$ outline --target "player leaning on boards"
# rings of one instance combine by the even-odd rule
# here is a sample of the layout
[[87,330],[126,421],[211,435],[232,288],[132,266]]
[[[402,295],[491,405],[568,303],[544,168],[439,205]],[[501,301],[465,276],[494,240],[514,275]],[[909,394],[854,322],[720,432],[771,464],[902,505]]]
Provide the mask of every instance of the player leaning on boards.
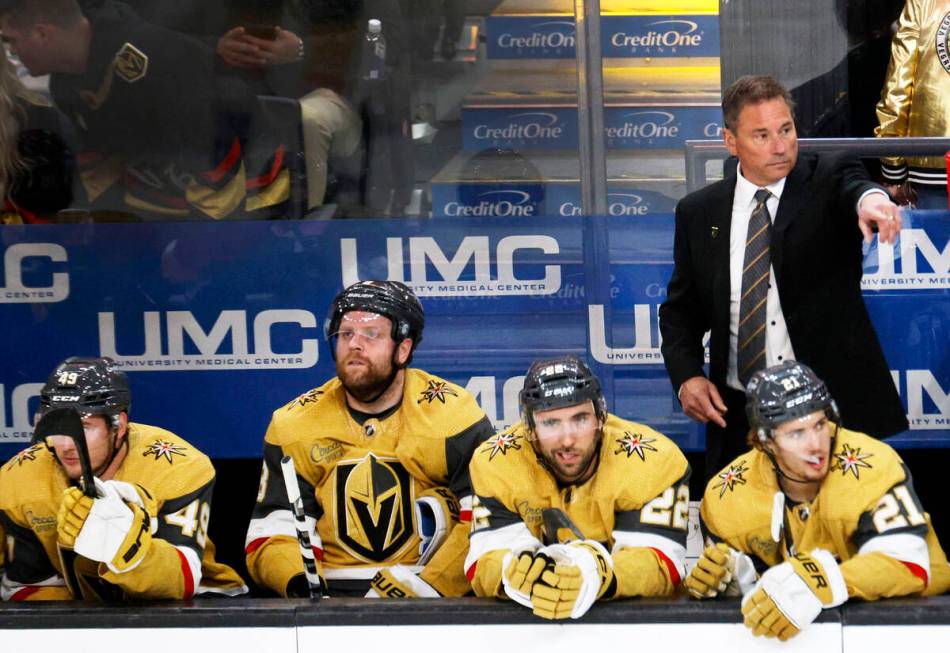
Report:
[[[17,454],[0,469],[0,517],[9,543],[0,592],[4,600],[113,599],[119,598],[180,599],[204,592],[237,596],[248,590],[233,569],[214,561],[214,547],[207,535],[215,473],[209,459],[181,438],[163,429],[127,421],[131,395],[127,378],[108,358],[69,358],[57,367],[42,390],[37,434],[44,432],[44,417],[71,416],[74,426],[56,432]],[[81,446],[73,437],[84,441],[94,485],[83,474]],[[77,484],[90,488],[88,497]]]
[[806,365],[791,361],[756,372],[746,389],[752,451],[738,457],[708,484],[702,503],[701,514],[706,536],[717,544],[707,547],[683,585],[696,598],[743,594],[742,609],[746,624],[755,634],[787,640],[813,621],[823,609],[838,606],[850,598],[873,600],[887,597],[940,594],[950,588],[950,566],[914,490],[909,471],[892,447],[867,435],[838,427],[838,410],[824,383]]
[[280,463],[285,454],[294,460],[314,553],[331,595],[364,595],[394,598],[418,596],[461,596],[470,590],[462,565],[467,551],[471,498],[468,464],[474,449],[494,431],[472,396],[462,388],[423,371],[407,367],[424,331],[424,312],[419,300],[405,284],[389,281],[361,281],[339,292],[329,311],[325,335],[335,358],[337,376],[275,411],[265,437],[261,486],[246,538],[247,567],[257,583],[285,596],[308,596],[309,591]]
[[520,397],[522,421],[485,443],[473,457],[470,469],[475,496],[470,551],[464,564],[476,595],[514,599],[546,619],[580,618],[597,599],[671,595],[684,574],[690,469],[684,456],[672,441],[646,426],[608,414],[599,381],[579,358],[569,356],[531,365]]

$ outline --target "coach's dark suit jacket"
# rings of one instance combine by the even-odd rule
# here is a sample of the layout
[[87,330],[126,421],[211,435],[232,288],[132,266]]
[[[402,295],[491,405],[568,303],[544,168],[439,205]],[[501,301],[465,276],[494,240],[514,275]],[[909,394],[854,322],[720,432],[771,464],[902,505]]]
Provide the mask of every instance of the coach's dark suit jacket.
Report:
[[[841,411],[843,426],[882,437],[907,429],[908,425],[900,400],[861,295],[862,256],[861,239],[855,209],[859,196],[873,186],[858,160],[835,155],[802,155],[786,180],[772,232],[771,255],[783,312],[796,358],[810,366],[826,382]],[[677,204],[674,255],[675,267],[660,314],[663,356],[674,390],[689,378],[703,373],[703,333],[711,329],[710,378],[721,390],[726,386],[729,340],[730,267],[729,262],[730,227],[736,172],[684,198]]]

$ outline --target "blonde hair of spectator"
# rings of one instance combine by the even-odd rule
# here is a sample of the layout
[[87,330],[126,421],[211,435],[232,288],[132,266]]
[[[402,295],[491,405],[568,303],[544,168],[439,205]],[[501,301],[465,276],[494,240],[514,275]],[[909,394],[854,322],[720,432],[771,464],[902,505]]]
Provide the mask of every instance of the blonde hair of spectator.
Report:
[[0,48],[0,198],[7,195],[11,181],[20,173],[28,169],[18,150],[18,136],[21,122],[26,116],[25,104],[49,105],[48,101],[41,95],[26,88],[16,74],[14,67],[9,60],[4,48]]

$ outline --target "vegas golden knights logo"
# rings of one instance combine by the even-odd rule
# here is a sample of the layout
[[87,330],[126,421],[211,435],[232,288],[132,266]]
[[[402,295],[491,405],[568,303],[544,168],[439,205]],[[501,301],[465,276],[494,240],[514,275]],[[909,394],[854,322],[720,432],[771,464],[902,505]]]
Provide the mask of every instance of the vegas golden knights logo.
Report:
[[361,459],[338,462],[336,470],[335,505],[335,521],[340,543],[355,557],[371,562],[383,562],[399,554],[414,536],[411,476],[395,458],[381,457],[369,453]]

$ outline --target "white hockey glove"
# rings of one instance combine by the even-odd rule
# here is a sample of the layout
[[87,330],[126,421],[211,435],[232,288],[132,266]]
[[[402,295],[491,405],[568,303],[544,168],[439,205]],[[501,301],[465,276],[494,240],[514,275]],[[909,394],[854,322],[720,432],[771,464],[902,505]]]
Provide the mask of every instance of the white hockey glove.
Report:
[[438,591],[420,578],[408,568],[402,565],[393,565],[393,566],[381,568],[375,575],[371,581],[371,586],[365,597],[370,598],[418,598],[422,597],[437,598],[441,596]]
[[533,584],[531,590],[531,601],[533,610],[536,615],[549,619],[579,618],[585,614],[596,600],[606,595],[610,599],[616,591],[616,580],[613,568],[613,561],[609,553],[599,542],[587,539],[564,544],[555,544],[543,548],[538,552],[552,558],[555,564],[543,571],[538,581]]
[[721,593],[724,596],[740,596],[749,591],[755,584],[757,577],[752,560],[746,555],[735,550],[723,543],[707,547],[683,583],[690,595],[697,599],[713,598]]
[[829,551],[815,548],[810,554],[800,554],[767,570],[749,593],[745,595],[742,604],[745,625],[751,629],[756,636],[777,637],[784,642],[816,619],[823,608],[837,607],[848,599],[847,588],[839,566]]
[[428,562],[441,545],[459,519],[460,506],[455,496],[447,487],[435,487],[421,492],[415,503],[416,520],[421,541],[419,547],[419,559],[417,564],[424,565]]
[[113,573],[123,573],[134,569],[144,558],[151,545],[151,536],[158,523],[149,516],[155,509],[154,501],[128,483],[112,480],[104,482],[96,478],[95,483],[98,496],[95,500],[85,496],[76,488],[69,488],[64,492],[58,518],[60,544],[73,549],[77,554],[94,561],[105,563]]

